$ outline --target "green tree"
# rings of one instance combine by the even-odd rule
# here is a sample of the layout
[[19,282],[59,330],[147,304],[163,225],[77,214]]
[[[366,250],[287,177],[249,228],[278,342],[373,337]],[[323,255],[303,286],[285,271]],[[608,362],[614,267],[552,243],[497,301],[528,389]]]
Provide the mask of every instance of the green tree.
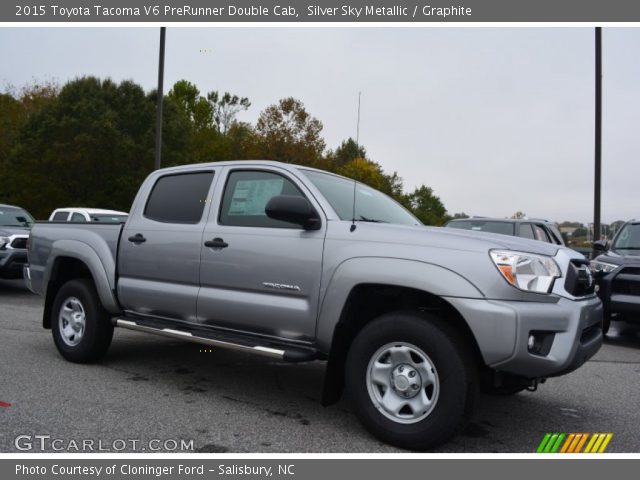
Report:
[[333,152],[329,152],[328,157],[332,164],[332,168],[338,169],[338,168],[342,167],[354,159],[358,158],[367,159],[366,149],[362,146],[357,144],[355,140],[350,137],[346,140],[342,142],[340,146]]
[[23,116],[23,110],[19,100],[15,99],[12,95],[11,94],[0,94],[0,179],[4,169],[4,165],[10,152],[13,147],[21,125]]
[[230,159],[234,157],[233,152],[241,151],[248,153],[242,148],[232,142],[239,140],[237,134],[242,128],[235,129],[233,135],[227,136],[236,122],[235,118],[240,111],[248,109],[251,104],[247,98],[228,93],[220,94],[216,91],[209,92],[206,97],[202,96],[197,86],[186,80],[180,80],[174,84],[167,96],[168,102],[172,103],[176,110],[174,118],[176,129],[183,137],[187,145],[184,150],[188,158],[175,158],[176,163],[196,163]]
[[470,216],[463,212],[459,213],[454,213],[453,217],[451,218],[456,219],[463,219],[470,218],[468,217]]
[[47,82],[41,84],[29,84],[18,91],[14,88],[8,87],[6,93],[0,93],[0,185],[7,185],[2,176],[6,168],[5,163],[16,144],[19,133],[27,119],[58,95],[58,84]]
[[586,237],[589,233],[586,227],[582,226],[577,228],[572,232],[572,238],[582,237]]
[[449,219],[445,208],[439,197],[436,196],[431,188],[423,185],[414,190],[408,197],[408,202],[411,212],[417,217],[426,225],[433,225],[440,226],[447,222]]
[[344,176],[351,178],[378,190],[387,192],[384,193],[389,193],[389,182],[380,165],[373,161],[362,158],[354,158],[338,169],[337,173]]
[[212,108],[214,121],[219,132],[226,134],[234,122],[238,113],[249,108],[252,105],[247,97],[240,97],[226,92],[222,95],[215,91],[207,93],[207,99]]
[[141,181],[153,166],[153,129],[154,107],[140,86],[128,81],[117,84],[110,80],[100,80],[91,76],[71,81],[63,87],[57,97],[28,118],[20,132],[17,146],[8,160],[7,176],[10,200],[27,208],[39,218],[46,218],[53,208],[63,206],[83,205],[128,210],[132,199]]
[[290,97],[280,100],[277,104],[267,107],[260,115],[256,125],[257,142],[256,147],[257,156],[268,159],[307,165],[321,168],[327,166],[323,154],[325,143],[320,134],[323,127],[322,123],[307,112],[302,102]]
[[200,95],[199,89],[193,84],[185,80],[178,80],[174,85],[167,95],[188,117],[192,124],[195,131],[200,131],[210,129],[214,127],[214,108],[206,98]]
[[511,216],[512,219],[522,219],[526,217],[526,215],[524,212],[518,211]]
[[561,223],[560,222],[559,227],[566,227],[573,228],[577,228],[582,226],[582,224],[578,222],[565,221]]

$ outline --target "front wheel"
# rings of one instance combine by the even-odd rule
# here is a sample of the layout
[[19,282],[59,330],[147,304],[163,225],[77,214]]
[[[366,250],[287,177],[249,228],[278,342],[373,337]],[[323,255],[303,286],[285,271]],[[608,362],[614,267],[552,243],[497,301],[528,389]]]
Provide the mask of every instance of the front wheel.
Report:
[[111,343],[113,332],[113,326],[107,313],[102,307],[93,283],[87,279],[75,279],[64,284],[56,294],[51,313],[51,324],[54,342],[61,355],[67,360],[78,363],[88,363],[96,361],[103,357]]
[[477,390],[476,373],[471,356],[465,348],[466,342],[444,321],[438,317],[401,312],[383,315],[363,328],[354,340],[348,355],[346,367],[347,391],[354,404],[356,415],[370,432],[385,442],[411,450],[426,450],[442,444],[463,428],[471,414]]

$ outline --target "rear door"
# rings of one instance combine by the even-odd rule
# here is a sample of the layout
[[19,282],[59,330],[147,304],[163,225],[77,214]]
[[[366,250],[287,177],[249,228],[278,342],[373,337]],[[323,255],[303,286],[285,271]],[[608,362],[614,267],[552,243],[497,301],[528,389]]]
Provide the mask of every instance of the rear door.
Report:
[[203,170],[165,174],[157,178],[150,191],[145,204],[137,207],[125,226],[120,243],[118,261],[119,274],[118,293],[120,301],[125,310],[138,314],[192,322],[196,322],[196,305],[199,282],[200,257],[203,231],[207,216],[216,168],[209,168]]
[[[254,167],[227,167],[222,173],[215,196],[203,237],[204,241],[217,242],[219,247],[202,246],[201,288],[198,300],[198,320],[206,325],[294,340],[309,341],[314,337],[321,275],[322,257],[326,224],[322,210],[305,186],[293,173],[283,169],[262,166]],[[268,218],[265,213],[265,205],[275,195],[299,195],[307,198],[323,219],[320,230],[307,231],[298,226]]]

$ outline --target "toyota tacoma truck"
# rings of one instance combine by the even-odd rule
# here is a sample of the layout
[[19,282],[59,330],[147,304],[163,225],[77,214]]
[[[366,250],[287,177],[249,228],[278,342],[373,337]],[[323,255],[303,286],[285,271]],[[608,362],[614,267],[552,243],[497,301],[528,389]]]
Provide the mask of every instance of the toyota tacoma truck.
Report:
[[104,356],[111,342],[114,326],[272,357],[284,362],[327,361],[322,401],[326,406],[348,393],[356,414],[368,430],[384,441],[407,449],[426,450],[444,442],[461,429],[472,413],[478,390],[511,394],[576,369],[597,352],[602,342],[602,309],[586,259],[563,246],[494,234],[425,227],[403,207],[380,192],[346,178],[305,167],[266,161],[236,161],[173,167],[152,172],[142,184],[125,224],[35,223],[30,239],[29,258],[24,274],[30,289],[44,297],[43,327],[52,330],[54,343],[62,356],[72,362],[93,362]]

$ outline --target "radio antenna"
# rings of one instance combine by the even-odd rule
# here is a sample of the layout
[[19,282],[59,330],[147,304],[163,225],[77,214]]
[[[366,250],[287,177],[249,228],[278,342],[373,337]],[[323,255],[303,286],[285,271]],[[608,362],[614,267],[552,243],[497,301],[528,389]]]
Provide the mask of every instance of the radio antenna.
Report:
[[361,97],[361,92],[359,92],[358,97],[358,102],[357,119],[357,123],[356,142],[358,149],[359,147],[359,137],[360,121],[360,117]]
[[[350,228],[350,232],[353,232],[356,228],[355,218],[356,214],[356,199],[357,183],[354,178],[353,201],[352,220],[352,224]],[[360,120],[361,98],[361,93],[359,90],[358,97],[357,124],[356,139],[356,144],[359,152],[359,138]]]

